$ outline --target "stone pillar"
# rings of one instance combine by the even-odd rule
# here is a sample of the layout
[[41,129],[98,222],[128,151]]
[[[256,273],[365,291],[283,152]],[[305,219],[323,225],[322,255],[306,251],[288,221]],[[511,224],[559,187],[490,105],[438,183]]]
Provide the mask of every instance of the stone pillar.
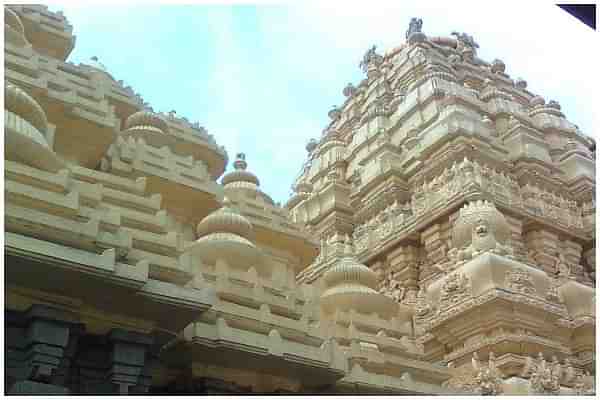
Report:
[[525,241],[529,251],[539,268],[552,276],[556,272],[556,268],[558,249],[558,235],[543,229],[531,230],[525,234]]
[[395,272],[395,278],[407,289],[406,298],[409,299],[415,299],[418,291],[418,247],[411,245],[407,245],[399,247],[387,255],[387,259],[390,266],[390,270]]
[[153,341],[150,336],[138,333],[126,331],[122,329],[113,329],[108,336],[108,340],[112,345],[112,349],[110,359],[111,364],[108,373],[108,379],[115,387],[116,392],[120,394],[139,393],[144,393],[148,391],[149,381],[144,373],[146,362],[147,350]]
[[501,113],[496,116],[495,121],[495,132],[496,130],[495,136],[501,136],[505,133],[506,133],[510,126],[509,125],[509,118],[510,116],[504,113]]
[[576,279],[581,281],[584,280],[584,272],[585,270],[582,264],[582,259],[581,259],[583,247],[579,244],[570,240],[561,240],[561,247],[559,251],[564,255],[565,259],[571,267],[571,272]]
[[562,251],[566,259],[569,263],[576,264],[581,264],[582,246],[579,244],[570,240],[561,240],[562,246],[561,252]]
[[523,239],[523,235],[522,232],[523,228],[523,224],[522,220],[512,217],[508,215],[504,215],[510,227],[511,232],[510,243],[506,243],[513,248],[515,257],[519,258],[523,258],[527,257],[527,253]]
[[85,328],[83,324],[74,324],[70,326],[70,331],[69,340],[64,352],[64,355],[56,371],[53,379],[53,383],[61,386],[70,387],[72,382],[72,376],[71,376],[73,364],[75,358],[79,347],[79,339],[84,333]]
[[447,241],[443,234],[441,224],[433,224],[421,233],[421,241],[424,247],[425,253],[429,262],[436,264],[444,261],[448,250],[446,245]]
[[385,282],[385,279],[387,275],[387,264],[381,261],[375,261],[370,267],[376,274],[377,275],[378,283],[378,289],[381,289]]
[[7,392],[14,394],[68,394],[70,389],[60,386],[66,384],[70,366],[70,360],[76,350],[77,344],[77,337],[81,330],[81,325],[77,324],[77,318],[71,313],[44,305],[34,305],[23,314],[14,313],[12,332],[22,336],[6,347],[14,355],[19,352],[20,361],[8,354],[6,355],[19,365],[11,370],[16,382]]

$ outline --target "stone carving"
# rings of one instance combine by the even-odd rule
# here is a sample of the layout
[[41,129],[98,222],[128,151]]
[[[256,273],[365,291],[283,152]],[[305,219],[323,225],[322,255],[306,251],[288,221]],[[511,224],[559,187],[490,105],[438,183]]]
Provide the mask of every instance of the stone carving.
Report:
[[400,302],[404,299],[406,290],[399,281],[395,279],[395,274],[391,271],[390,271],[387,278],[384,281],[384,283],[379,292],[391,298],[396,302]]
[[341,111],[338,107],[334,105],[328,113],[329,118],[335,121],[336,120],[341,116]]
[[318,142],[313,138],[311,138],[306,145],[306,150],[308,153],[312,153],[317,147],[318,146]]
[[562,253],[557,253],[557,258],[555,270],[558,277],[561,278],[570,278],[571,276],[571,272],[572,272],[570,263],[568,263],[565,257]]
[[512,291],[525,294],[535,294],[535,287],[531,276],[529,272],[523,268],[519,267],[516,267],[506,272],[505,283],[506,288]]
[[537,360],[533,360],[531,357],[527,357],[523,372],[524,375],[529,375],[530,379],[530,394],[547,395],[555,395],[560,393],[560,382],[562,375],[562,368],[555,355],[551,363],[547,363],[541,351],[538,356]]
[[589,371],[585,371],[585,373],[578,373],[576,377],[574,382],[573,389],[576,395],[595,395],[595,377],[590,375]]
[[343,90],[343,94],[345,97],[349,97],[353,96],[356,92],[356,88],[352,83],[348,83],[344,89]]
[[564,302],[558,290],[558,288],[560,285],[559,280],[554,278],[551,278],[549,287],[546,295],[546,299],[552,302],[556,303],[561,304]]
[[377,66],[383,62],[383,57],[376,53],[376,47],[374,44],[364,55],[362,60],[358,66],[366,73],[369,67],[369,65],[374,64]]
[[362,182],[363,167],[359,166],[354,170],[350,178],[350,182],[353,188],[358,188],[361,186]]
[[454,245],[457,250],[452,253],[458,261],[472,258],[484,252],[489,251],[499,254],[506,255],[512,255],[512,249],[505,245],[510,237],[510,229],[503,215],[497,210],[493,204],[487,201],[476,201],[468,204],[460,210],[460,215],[454,227],[453,236]]
[[476,374],[474,381],[478,387],[478,393],[482,395],[497,395],[502,393],[502,375],[500,371],[496,366],[494,353],[490,351],[487,367],[480,362],[477,352],[474,352],[472,359],[472,366]]
[[527,88],[527,81],[521,78],[517,78],[515,81],[515,86],[518,88],[523,90]]
[[418,318],[424,318],[428,316],[432,310],[431,306],[428,301],[426,295],[426,290],[424,286],[421,286],[417,294],[416,304],[415,309],[415,313]]
[[[552,223],[568,228],[578,227],[583,229],[583,220],[580,209],[575,201],[556,196],[553,204],[540,195],[547,192],[529,184],[521,188],[515,179],[505,173],[489,168],[487,172],[479,163],[465,159],[459,163],[453,163],[451,167],[446,167],[440,174],[429,181],[415,186],[410,202],[406,203],[399,208],[409,210],[392,217],[392,228],[389,235],[397,234],[411,224],[415,219],[420,218],[431,210],[447,204],[448,200],[475,188],[504,203],[527,214],[533,214],[543,218],[552,218]],[[355,230],[355,243],[359,252],[387,238],[366,228]],[[456,260],[461,245],[447,253],[451,259]],[[472,231],[467,231],[465,240],[462,246],[470,245]],[[438,180],[436,191],[429,190],[436,179]],[[510,256],[511,249],[499,247],[501,254],[505,249]],[[529,200],[527,193],[531,193],[535,196]],[[492,231],[497,228],[492,223]],[[511,236],[507,235],[505,244]]]
[[327,174],[327,180],[330,182],[336,182],[340,179],[340,175],[338,171],[335,169],[331,169]]
[[494,59],[491,66],[491,72],[494,73],[504,73],[506,67],[503,61],[498,59]]
[[418,18],[411,18],[411,21],[410,21],[408,30],[406,32],[406,39],[407,39],[414,33],[421,33],[422,25],[422,19]]
[[[490,353],[487,365],[480,362],[477,352],[473,352],[472,358],[471,367],[462,367],[459,373],[455,373],[455,376],[445,383],[444,386],[455,388],[465,392],[480,395],[499,395],[503,393],[502,383],[503,384],[501,371],[496,366],[495,356],[493,352]],[[449,363],[447,367],[452,368],[452,363]]]
[[472,297],[470,280],[467,276],[461,273],[456,272],[451,274],[450,274],[442,286],[440,294],[440,311],[443,309],[448,308]]
[[475,49],[479,48],[479,46],[474,40],[472,36],[465,33],[460,33],[455,31],[450,34],[454,36],[455,36],[457,40],[462,47],[466,46],[472,48],[470,49]]

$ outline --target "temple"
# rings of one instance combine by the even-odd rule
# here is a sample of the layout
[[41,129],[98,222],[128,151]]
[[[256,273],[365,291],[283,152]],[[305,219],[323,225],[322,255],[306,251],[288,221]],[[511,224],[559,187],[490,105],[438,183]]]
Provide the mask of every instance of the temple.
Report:
[[10,394],[109,394],[324,393],[453,395],[595,394],[595,141],[566,119],[558,102],[530,92],[524,79],[509,77],[501,60],[480,60],[476,40],[466,32],[434,37],[423,33],[423,21],[414,17],[398,47],[382,52],[370,47],[359,66],[365,73],[363,81],[342,88],[343,102],[329,111],[330,122],[319,139],[308,140],[306,161],[293,185],[294,193],[282,208],[261,189],[259,177],[251,172],[252,154],[231,156],[204,127],[172,112],[155,112],[133,89],[112,75],[97,57],[78,65],[67,61],[76,41],[65,15],[37,5],[5,5],[5,391]]

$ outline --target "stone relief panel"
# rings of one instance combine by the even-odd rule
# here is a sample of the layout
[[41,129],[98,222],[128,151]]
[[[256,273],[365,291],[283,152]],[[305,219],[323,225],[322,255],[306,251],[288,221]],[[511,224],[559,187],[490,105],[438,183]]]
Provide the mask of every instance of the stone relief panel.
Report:
[[494,204],[487,201],[480,201],[468,203],[461,209],[459,217],[455,225],[453,235],[453,241],[454,247],[451,256],[454,260],[459,261],[467,260],[475,257],[483,252],[490,251],[497,254],[506,255],[512,255],[512,249],[506,245],[510,238],[510,228],[504,216],[495,208]]
[[530,273],[523,268],[516,267],[506,272],[505,283],[506,288],[513,292],[517,292],[523,294],[527,294],[532,295],[536,293],[535,287]]

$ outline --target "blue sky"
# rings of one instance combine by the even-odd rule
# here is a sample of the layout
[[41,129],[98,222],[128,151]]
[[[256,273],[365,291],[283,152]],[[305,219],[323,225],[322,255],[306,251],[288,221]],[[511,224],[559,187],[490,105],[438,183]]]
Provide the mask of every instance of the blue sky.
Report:
[[318,138],[328,122],[327,113],[332,106],[343,103],[342,89],[349,82],[357,83],[364,77],[357,65],[367,48],[373,44],[382,52],[402,43],[410,17],[423,18],[423,31],[431,36],[448,35],[454,30],[471,34],[480,45],[479,56],[489,61],[495,58],[503,59],[512,78],[524,77],[531,92],[559,101],[568,119],[577,124],[584,133],[596,137],[593,121],[594,83],[586,78],[598,72],[597,60],[590,56],[597,46],[594,32],[563,11],[546,2],[491,3],[457,2],[368,1],[359,3],[313,2],[256,5],[146,4],[127,3],[120,5],[70,3],[50,6],[51,10],[62,10],[73,26],[77,41],[69,60],[79,64],[96,55],[115,78],[130,86],[158,111],[174,111],[192,121],[198,121],[227,149],[231,160],[236,152],[245,152],[250,169],[258,176],[263,190],[282,203],[289,197],[290,187],[306,156],[305,144],[311,137]]

